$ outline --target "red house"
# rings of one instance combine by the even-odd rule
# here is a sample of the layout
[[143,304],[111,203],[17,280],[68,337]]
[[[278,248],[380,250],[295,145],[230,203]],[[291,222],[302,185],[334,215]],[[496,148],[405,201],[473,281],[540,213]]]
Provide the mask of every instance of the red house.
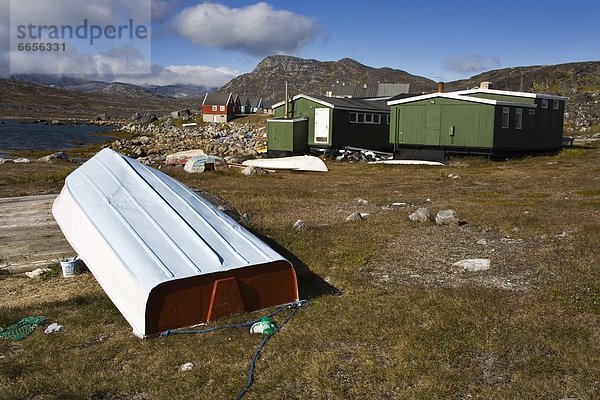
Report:
[[240,112],[241,104],[238,96],[231,93],[224,93],[215,92],[211,93],[207,93],[202,103],[203,121],[208,122],[226,123],[232,119],[234,115],[238,114]]

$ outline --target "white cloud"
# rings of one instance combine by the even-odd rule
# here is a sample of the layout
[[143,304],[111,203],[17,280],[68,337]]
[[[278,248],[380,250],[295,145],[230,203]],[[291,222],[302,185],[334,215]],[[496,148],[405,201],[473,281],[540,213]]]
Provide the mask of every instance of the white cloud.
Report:
[[240,72],[224,67],[216,67],[216,68],[198,65],[170,65],[164,67],[154,66],[152,74],[147,75],[119,77],[118,81],[140,85],[158,85],[162,86],[166,85],[183,84],[187,84],[201,86],[210,88],[222,86],[238,75]]
[[495,68],[501,65],[499,58],[495,57],[488,57],[477,54],[472,54],[470,55],[460,56],[452,55],[448,56],[443,60],[442,67],[447,70],[457,73],[475,73]]
[[213,48],[219,48],[238,51],[256,56],[263,56],[276,53],[287,54],[296,52],[306,45],[314,40],[319,29],[315,21],[311,18],[283,10],[276,10],[269,4],[262,2],[241,8],[230,8],[224,5],[207,2],[185,9],[174,18],[175,28],[181,35],[196,44]]

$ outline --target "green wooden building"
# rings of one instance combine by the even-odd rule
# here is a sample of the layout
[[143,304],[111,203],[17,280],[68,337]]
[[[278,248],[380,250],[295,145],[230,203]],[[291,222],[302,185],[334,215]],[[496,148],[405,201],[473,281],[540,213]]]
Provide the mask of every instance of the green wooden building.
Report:
[[[303,148],[340,149],[347,147],[354,147],[382,151],[391,151],[393,147],[389,140],[389,108],[385,101],[379,100],[349,99],[333,98],[300,94],[291,99],[288,103],[288,112],[285,116],[285,101],[273,105],[275,118],[267,121],[268,129],[268,147],[269,153],[274,155],[282,151],[299,155],[298,150]],[[306,141],[305,145],[300,143],[300,138]]]
[[423,157],[440,159],[451,153],[476,153],[496,155],[555,151],[561,148],[563,131],[563,118],[566,97],[488,89],[473,89],[447,93],[436,93],[387,101],[390,108],[390,120],[389,140],[398,156],[403,157]]

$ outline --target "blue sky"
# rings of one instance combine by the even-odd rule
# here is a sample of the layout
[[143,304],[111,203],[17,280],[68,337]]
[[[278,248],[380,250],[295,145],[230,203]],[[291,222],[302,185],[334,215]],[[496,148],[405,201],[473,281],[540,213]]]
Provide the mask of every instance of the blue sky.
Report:
[[[251,71],[261,59],[270,54],[288,54],[321,60],[338,60],[345,57],[351,57],[366,65],[377,67],[387,66],[437,80],[449,81],[469,77],[485,70],[518,66],[600,60],[598,20],[600,13],[600,2],[589,0],[558,1],[508,0],[503,1],[469,0],[392,1],[382,0],[359,1],[287,0],[263,2],[236,0],[232,1],[152,0],[154,21],[152,25],[152,60],[156,72],[153,76],[128,78],[135,83],[195,83],[219,86],[238,74]],[[2,21],[0,16],[0,37],[2,32]]]

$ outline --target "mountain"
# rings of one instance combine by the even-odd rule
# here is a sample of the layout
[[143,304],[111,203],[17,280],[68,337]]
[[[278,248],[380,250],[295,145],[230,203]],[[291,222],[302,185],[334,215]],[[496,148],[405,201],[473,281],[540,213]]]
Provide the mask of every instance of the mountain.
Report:
[[[423,77],[412,75],[404,71],[388,68],[373,68],[348,58],[337,61],[322,62],[317,60],[278,55],[268,57],[261,61],[252,72],[238,76],[222,87],[219,91],[259,96],[277,101],[284,99],[285,81],[288,81],[291,96],[301,92],[309,94],[324,94],[327,88],[338,80],[353,84],[373,84],[377,82],[387,82],[410,83],[410,92],[417,94],[424,92],[428,93],[437,90],[436,82]],[[445,83],[445,91],[460,90],[477,86],[483,81],[493,82],[493,88],[501,90],[521,91],[561,95],[570,98],[566,103],[566,130],[587,130],[596,129],[600,122],[600,61],[508,68],[485,72],[467,79]]]
[[436,88],[435,82],[423,77],[412,75],[404,71],[388,68],[375,68],[364,65],[350,58],[345,58],[338,61],[320,61],[312,59],[307,60],[290,56],[275,55],[266,58],[260,62],[252,72],[238,76],[218,90],[222,92],[231,92],[263,97],[262,99],[279,100],[285,97],[285,82],[288,81],[290,96],[301,92],[309,94],[323,94],[327,88],[338,80],[343,82],[357,85],[366,84],[370,85],[380,82],[409,83],[411,93],[430,92]]
[[201,98],[206,93],[215,89],[201,86],[187,84],[175,85],[153,85],[143,86],[119,82],[110,83],[96,80],[88,80],[81,78],[47,75],[31,75],[24,74],[10,76],[11,80],[30,83],[38,85],[71,91],[87,93],[103,93],[114,94],[132,97],[169,97],[181,99]]
[[194,98],[199,98],[204,96],[207,92],[211,92],[217,89],[200,86],[185,84],[178,84],[176,85],[154,86],[148,86],[144,88],[157,94],[164,96],[181,99]]
[[600,124],[600,61],[581,62],[553,65],[545,65],[507,68],[485,72],[467,79],[446,83],[446,90],[459,90],[474,87],[485,81],[493,82],[493,89],[551,94],[569,97],[566,103],[566,123],[564,127],[568,130],[573,129],[586,130]]

